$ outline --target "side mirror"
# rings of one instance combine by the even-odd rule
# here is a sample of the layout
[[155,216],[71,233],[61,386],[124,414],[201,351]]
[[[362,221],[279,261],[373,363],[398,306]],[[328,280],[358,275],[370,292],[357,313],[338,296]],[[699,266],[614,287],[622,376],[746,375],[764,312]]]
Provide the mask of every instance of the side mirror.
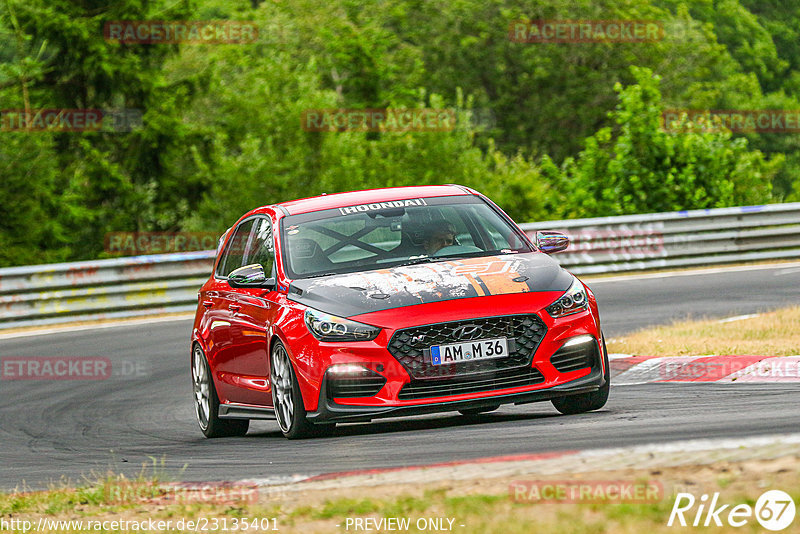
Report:
[[562,251],[568,248],[569,244],[569,238],[565,235],[559,232],[549,231],[536,231],[536,245],[539,250],[547,254],[550,254]]
[[273,278],[267,278],[264,272],[262,265],[258,264],[252,264],[235,269],[228,275],[228,282],[231,287],[238,288],[266,288],[270,289],[276,287],[276,280]]

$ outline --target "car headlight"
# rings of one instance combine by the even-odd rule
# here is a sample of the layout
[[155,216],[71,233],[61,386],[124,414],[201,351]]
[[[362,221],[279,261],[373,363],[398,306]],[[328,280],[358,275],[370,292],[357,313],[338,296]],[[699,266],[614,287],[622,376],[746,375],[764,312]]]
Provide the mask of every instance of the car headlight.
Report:
[[558,318],[583,311],[588,308],[588,301],[585,288],[579,280],[575,279],[573,283],[564,295],[563,295],[545,309],[551,317]]
[[360,323],[311,309],[307,309],[304,317],[307,328],[316,339],[326,342],[361,341],[366,341],[374,339],[380,331],[380,328]]

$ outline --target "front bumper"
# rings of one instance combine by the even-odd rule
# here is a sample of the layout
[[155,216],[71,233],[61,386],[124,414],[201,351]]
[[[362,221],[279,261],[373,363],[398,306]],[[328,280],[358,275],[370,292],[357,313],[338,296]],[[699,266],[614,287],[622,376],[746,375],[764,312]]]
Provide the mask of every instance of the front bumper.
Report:
[[[588,391],[570,388],[601,387],[602,374],[592,383],[593,372],[604,365],[571,365],[569,354],[563,362],[552,358],[571,338],[588,335],[596,340],[599,353],[600,326],[596,306],[590,294],[590,310],[556,319],[541,310],[540,304],[552,302],[559,295],[533,293],[524,295],[504,295],[467,299],[456,307],[450,302],[431,303],[404,309],[402,314],[382,312],[352,319],[383,327],[380,333],[373,341],[338,343],[321,343],[311,336],[301,320],[287,321],[282,336],[294,364],[306,411],[310,419],[317,421],[364,421],[377,418],[485,407],[506,403],[531,402]],[[544,337],[539,340],[517,333],[505,336],[494,331],[484,332],[488,336],[513,338],[517,347],[525,346],[533,354],[507,364],[487,365],[482,368],[464,367],[437,377],[418,365],[420,354],[412,354],[416,362],[394,355],[390,346],[395,333],[424,326],[466,321],[473,323],[490,318],[503,318],[536,314],[546,329]],[[366,367],[364,378],[371,382],[340,383],[344,378],[331,378],[330,368],[341,365]],[[425,337],[424,345],[445,343],[446,339]],[[469,377],[474,377],[482,383],[472,383]],[[448,377],[456,377],[451,387]]]
[[506,404],[523,404],[549,400],[560,397],[596,391],[606,384],[602,366],[597,366],[589,374],[571,381],[544,389],[463,400],[400,406],[359,406],[338,404],[327,396],[327,375],[323,380],[317,411],[307,413],[308,420],[314,423],[345,422],[365,422],[380,418],[408,416],[489,407]]

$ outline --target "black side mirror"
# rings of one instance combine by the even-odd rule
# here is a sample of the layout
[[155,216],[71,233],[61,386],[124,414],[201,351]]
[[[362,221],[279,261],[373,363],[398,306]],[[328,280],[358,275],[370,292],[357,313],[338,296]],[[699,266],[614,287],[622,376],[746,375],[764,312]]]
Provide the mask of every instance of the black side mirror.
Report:
[[536,231],[536,247],[542,252],[549,254],[565,250],[569,245],[569,238],[565,235],[559,232],[549,231]]
[[273,278],[267,278],[264,272],[262,265],[258,264],[252,264],[235,269],[228,275],[228,282],[231,287],[238,288],[262,288],[271,289],[276,286],[276,280]]

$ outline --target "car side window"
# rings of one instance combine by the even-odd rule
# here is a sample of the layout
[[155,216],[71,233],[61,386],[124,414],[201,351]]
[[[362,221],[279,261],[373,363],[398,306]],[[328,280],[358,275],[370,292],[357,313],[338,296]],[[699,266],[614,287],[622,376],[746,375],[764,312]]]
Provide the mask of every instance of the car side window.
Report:
[[273,272],[274,260],[274,244],[271,221],[267,218],[262,218],[257,220],[255,228],[255,234],[251,242],[250,251],[247,257],[246,264],[261,264],[267,277],[271,276]]
[[249,240],[254,224],[258,221],[255,219],[248,219],[240,224],[234,231],[226,247],[218,266],[216,274],[222,277],[228,277],[232,271],[244,265],[244,260],[248,247]]

